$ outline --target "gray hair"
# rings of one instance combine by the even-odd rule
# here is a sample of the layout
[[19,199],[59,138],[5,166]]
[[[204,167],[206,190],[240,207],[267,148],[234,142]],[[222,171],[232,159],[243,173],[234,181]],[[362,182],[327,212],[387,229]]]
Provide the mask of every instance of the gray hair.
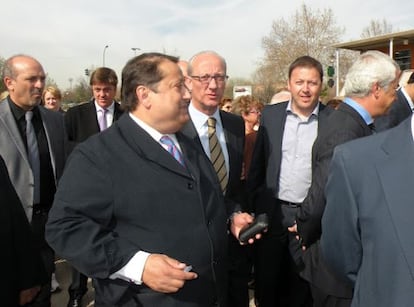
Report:
[[24,54],[18,54],[14,55],[5,60],[5,62],[4,62],[1,74],[2,79],[4,80],[5,77],[8,77],[14,79],[17,77],[17,73],[14,66],[14,60],[17,58],[21,57],[25,58],[29,58],[39,63],[40,64],[36,59],[31,56]]
[[345,96],[356,97],[360,97],[360,98],[368,96],[371,93],[372,87],[376,82],[381,88],[388,89],[389,85],[395,80],[400,69],[397,63],[390,57],[386,54],[379,51],[375,51],[371,50],[361,54],[357,60],[353,64],[347,73],[343,90]]
[[220,55],[216,52],[211,50],[206,50],[204,51],[198,52],[198,53],[192,56],[188,62],[187,72],[189,76],[191,76],[193,71],[193,63],[196,58],[202,55],[204,55],[208,54],[213,55],[219,58],[221,61],[223,65],[225,73],[227,72],[227,65],[225,59]]

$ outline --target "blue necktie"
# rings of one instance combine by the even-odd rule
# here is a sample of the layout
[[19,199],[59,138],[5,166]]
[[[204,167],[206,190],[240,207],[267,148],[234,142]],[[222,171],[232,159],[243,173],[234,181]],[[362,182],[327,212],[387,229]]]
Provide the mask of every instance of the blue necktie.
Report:
[[174,143],[172,139],[168,136],[162,136],[160,140],[161,143],[167,146],[167,151],[183,166],[185,166],[182,155],[178,148],[177,147]]

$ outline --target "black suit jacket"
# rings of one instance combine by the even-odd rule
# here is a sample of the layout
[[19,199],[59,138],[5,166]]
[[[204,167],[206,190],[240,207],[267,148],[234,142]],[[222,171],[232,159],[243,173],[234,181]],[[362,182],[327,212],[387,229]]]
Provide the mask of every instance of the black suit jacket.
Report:
[[338,280],[326,267],[324,263],[320,260],[319,241],[321,234],[321,221],[326,202],[325,195],[325,188],[328,176],[330,165],[334,150],[337,145],[345,143],[352,140],[373,134],[371,130],[360,115],[351,107],[347,103],[342,103],[337,110],[331,114],[325,126],[324,130],[319,133],[313,147],[312,160],[312,183],[307,196],[298,211],[296,219],[299,233],[304,243],[308,248],[304,255],[305,263],[305,269],[302,276],[320,288],[333,295],[341,297],[351,297],[352,291],[348,285]]
[[401,89],[397,90],[397,96],[396,100],[392,104],[388,114],[378,117],[375,121],[375,126],[377,131],[382,131],[396,126],[411,115],[412,111],[408,102]]
[[[281,208],[275,204],[278,196],[280,170],[282,155],[282,146],[284,130],[287,115],[286,110],[288,102],[271,105],[266,105],[262,113],[261,122],[255,146],[250,170],[247,182],[249,197],[249,201],[255,214],[268,213],[270,220],[269,233],[284,235],[286,230],[282,224],[282,217]],[[320,104],[318,119],[318,134],[324,129],[324,125],[332,109]]]
[[[66,112],[65,117],[65,124],[71,151],[75,145],[86,140],[90,136],[100,132],[98,120],[96,115],[97,113],[94,101],[93,99],[86,103],[75,106],[71,108]],[[113,118],[115,122],[123,113],[119,104],[116,101],[114,104],[114,114]]]
[[0,254],[0,261],[3,265],[0,276],[0,300],[2,306],[18,306],[18,296],[20,291],[26,289],[39,285],[44,285],[47,281],[47,276],[40,255],[40,251],[35,245],[30,226],[18,196],[10,180],[5,163],[0,155],[0,240],[2,243],[2,251]]
[[[226,140],[227,149],[229,157],[229,164],[228,185],[225,196],[227,201],[227,210],[229,214],[238,210],[247,210],[245,192],[242,186],[241,178],[243,161],[244,140],[245,136],[244,131],[244,122],[241,117],[224,111],[220,111],[220,115],[222,122]],[[192,121],[191,120],[183,127],[182,132],[191,139],[198,145],[200,150],[204,151],[197,132]]]
[[[182,166],[126,114],[104,132],[95,135],[75,148],[70,158],[56,194],[55,201],[49,216],[46,232],[47,239],[56,252],[67,259],[81,272],[94,278],[96,302],[98,306],[176,306],[191,307],[219,305],[224,307],[227,282],[227,217],[222,193],[212,165],[203,152],[194,146],[194,141],[180,133],[176,134],[182,150],[187,169]],[[118,279],[113,281],[108,277],[125,265],[135,253],[141,251],[164,254],[191,265],[199,277],[195,280],[189,281],[175,294],[166,294],[155,292],[144,285],[140,286]]]

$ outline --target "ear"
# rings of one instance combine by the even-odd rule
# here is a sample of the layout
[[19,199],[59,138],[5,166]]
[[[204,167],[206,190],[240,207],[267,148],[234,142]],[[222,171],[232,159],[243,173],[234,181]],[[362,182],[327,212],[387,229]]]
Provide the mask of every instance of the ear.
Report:
[[376,99],[378,99],[380,95],[381,88],[377,82],[376,82],[372,85],[371,89],[372,93]]
[[146,87],[142,85],[138,85],[140,86],[137,86],[136,90],[135,90],[138,102],[138,104],[142,104],[143,106],[147,107],[151,105],[150,100],[151,102],[150,95],[151,93],[149,89]]
[[13,90],[13,79],[9,77],[5,76],[7,77],[4,77],[3,81],[6,87],[9,92]]

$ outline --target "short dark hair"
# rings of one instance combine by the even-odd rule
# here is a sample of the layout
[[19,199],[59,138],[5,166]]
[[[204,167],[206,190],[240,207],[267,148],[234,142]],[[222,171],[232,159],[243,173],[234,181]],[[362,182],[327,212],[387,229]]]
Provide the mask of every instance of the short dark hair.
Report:
[[116,89],[118,82],[118,78],[114,70],[111,69],[106,67],[100,67],[93,71],[90,78],[90,86],[92,86],[97,83],[107,83],[113,85]]
[[176,57],[160,53],[144,53],[133,58],[128,61],[122,71],[121,100],[121,104],[126,111],[134,111],[138,103],[136,94],[135,93],[136,88],[141,85],[145,86],[155,91],[158,87],[158,83],[165,77],[164,73],[158,66],[165,61],[170,61],[174,63],[178,63],[178,57]]
[[312,57],[307,55],[305,56],[298,57],[294,62],[293,61],[289,67],[288,77],[291,78],[292,71],[296,68],[298,67],[315,68],[319,72],[321,82],[323,79],[323,69],[322,65],[319,61]]

